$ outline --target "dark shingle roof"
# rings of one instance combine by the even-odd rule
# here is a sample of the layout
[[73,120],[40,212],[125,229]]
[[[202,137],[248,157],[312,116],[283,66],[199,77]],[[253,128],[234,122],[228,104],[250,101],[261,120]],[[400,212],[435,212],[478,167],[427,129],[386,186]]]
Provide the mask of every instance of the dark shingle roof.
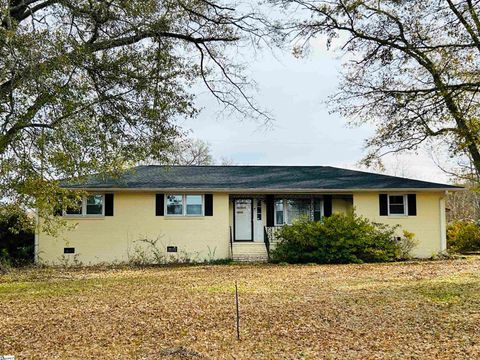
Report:
[[344,190],[363,189],[367,190],[382,189],[455,189],[455,186],[384,175],[344,169],[327,166],[169,166],[153,166],[139,166],[130,170],[118,178],[107,178],[99,176],[93,176],[84,183],[64,185],[69,188],[98,189],[120,188],[125,189],[177,189],[220,190],[224,189],[237,190],[252,190],[259,189],[282,190]]

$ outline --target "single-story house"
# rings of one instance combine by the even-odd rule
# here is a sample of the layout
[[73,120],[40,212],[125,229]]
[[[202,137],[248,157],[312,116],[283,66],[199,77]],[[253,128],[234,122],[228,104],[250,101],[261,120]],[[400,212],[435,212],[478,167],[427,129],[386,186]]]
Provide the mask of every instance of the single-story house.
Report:
[[77,208],[63,210],[61,215],[70,225],[54,236],[40,232],[36,234],[36,255],[39,262],[56,264],[73,261],[87,265],[102,263],[128,262],[137,259],[164,259],[168,261],[198,261],[231,258],[238,260],[266,260],[269,248],[275,243],[274,228],[291,223],[302,215],[317,220],[337,212],[345,212],[355,208],[356,213],[377,222],[397,226],[414,233],[419,243],[413,251],[414,257],[428,257],[446,250],[445,199],[447,192],[461,189],[455,186],[325,166],[139,166],[114,179],[94,175],[84,183],[64,185],[69,188],[83,190],[88,194]]

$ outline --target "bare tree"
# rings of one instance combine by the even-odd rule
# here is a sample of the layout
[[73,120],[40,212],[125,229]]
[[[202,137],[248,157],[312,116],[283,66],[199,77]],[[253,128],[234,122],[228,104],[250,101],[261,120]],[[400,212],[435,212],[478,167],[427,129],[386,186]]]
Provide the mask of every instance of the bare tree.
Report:
[[224,166],[232,166],[236,165],[236,163],[232,158],[224,156],[222,156],[215,162],[219,165]]
[[197,139],[186,139],[176,143],[172,153],[172,157],[169,162],[174,165],[185,165],[190,166],[209,165],[213,165],[213,158],[211,154],[209,145],[207,142]]
[[447,221],[466,220],[476,221],[480,220],[480,195],[478,187],[478,183],[466,183],[463,181],[459,184],[466,187],[465,191],[461,191],[450,193],[448,197],[446,206],[448,210],[447,215]]
[[282,27],[283,33],[295,42],[295,54],[302,53],[308,46],[310,39],[326,35],[328,46],[337,41],[347,58],[339,92],[329,99],[332,109],[349,118],[352,125],[360,125],[367,122],[376,124],[376,134],[365,142],[369,152],[363,161],[368,164],[378,160],[385,154],[407,150],[414,150],[433,139],[441,140],[446,144],[451,156],[466,155],[471,161],[476,172],[480,174],[479,104],[480,74],[480,25],[479,2],[470,0],[435,0],[413,1],[343,0],[321,1],[297,0],[270,0],[274,4],[279,5],[289,15]]

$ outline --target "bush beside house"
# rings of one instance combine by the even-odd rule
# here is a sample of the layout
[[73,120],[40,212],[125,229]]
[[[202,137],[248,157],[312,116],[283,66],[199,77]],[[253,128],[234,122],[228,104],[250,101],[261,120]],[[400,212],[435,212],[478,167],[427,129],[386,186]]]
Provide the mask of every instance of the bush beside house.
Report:
[[476,222],[465,220],[458,220],[450,223],[447,229],[447,247],[449,251],[462,253],[475,252],[480,252],[480,226]]
[[393,261],[407,258],[408,254],[415,244],[412,233],[405,232],[402,238],[398,239],[396,235],[397,227],[393,227],[382,224],[374,223],[363,217],[351,214],[335,214],[320,221],[311,221],[307,219],[302,219],[279,229],[277,235],[281,240],[272,252],[272,261],[277,262],[300,263],[352,263]]
[[26,265],[33,262],[34,258],[34,219],[21,208],[14,205],[0,206],[0,265],[8,265],[19,266]]

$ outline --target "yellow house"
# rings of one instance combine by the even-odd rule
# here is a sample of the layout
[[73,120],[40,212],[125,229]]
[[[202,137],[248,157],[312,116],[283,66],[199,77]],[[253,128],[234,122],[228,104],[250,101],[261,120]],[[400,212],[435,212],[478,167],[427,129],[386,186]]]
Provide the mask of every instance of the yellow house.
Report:
[[416,257],[429,257],[446,250],[445,196],[447,192],[460,189],[454,186],[331,167],[309,166],[139,166],[117,178],[94,177],[81,184],[69,184],[64,187],[85,190],[88,194],[76,208],[62,210],[61,215],[70,225],[55,236],[40,232],[36,234],[36,258],[38,262],[50,264],[73,263],[88,265],[103,263],[139,262],[198,261],[232,258],[236,260],[266,260],[269,248],[274,240],[274,228],[290,223],[300,216],[308,216],[313,220],[355,208],[356,213],[377,222],[396,225],[415,234],[418,244],[412,253]]

